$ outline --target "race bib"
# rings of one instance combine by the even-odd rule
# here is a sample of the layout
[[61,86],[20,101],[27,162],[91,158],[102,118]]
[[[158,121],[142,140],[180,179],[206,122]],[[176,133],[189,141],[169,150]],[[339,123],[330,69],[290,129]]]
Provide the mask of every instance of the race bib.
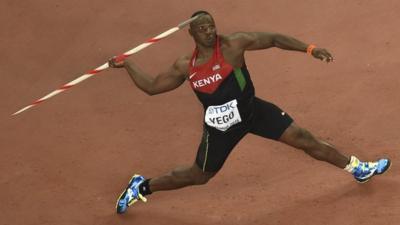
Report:
[[205,120],[206,124],[217,129],[221,131],[225,131],[234,125],[241,122],[242,121],[237,106],[237,100],[235,99],[222,105],[213,106],[209,106],[206,111],[205,116]]

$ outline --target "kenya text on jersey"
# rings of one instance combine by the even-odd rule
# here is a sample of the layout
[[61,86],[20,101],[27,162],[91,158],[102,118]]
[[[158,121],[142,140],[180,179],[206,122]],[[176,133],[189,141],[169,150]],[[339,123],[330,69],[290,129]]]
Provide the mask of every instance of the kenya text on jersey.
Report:
[[220,80],[222,80],[222,76],[221,75],[217,73],[217,74],[212,75],[202,79],[197,80],[192,82],[194,88],[200,88],[219,81]]

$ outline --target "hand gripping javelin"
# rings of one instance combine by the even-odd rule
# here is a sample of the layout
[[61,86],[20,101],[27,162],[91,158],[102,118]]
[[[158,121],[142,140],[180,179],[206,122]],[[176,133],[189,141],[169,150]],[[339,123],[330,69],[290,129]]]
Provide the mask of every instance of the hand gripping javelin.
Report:
[[[31,104],[12,114],[13,116],[18,114],[33,107],[54,96],[66,90],[87,79],[97,74],[102,71],[106,70],[109,66],[108,62],[92,70],[88,71],[87,73],[64,85],[45,96],[35,101]],[[166,31],[153,38],[152,38],[136,47],[116,57],[116,61],[121,61],[133,54],[138,52],[147,47],[165,38],[175,32],[181,29],[203,15],[200,14],[194,17],[193,17]]]

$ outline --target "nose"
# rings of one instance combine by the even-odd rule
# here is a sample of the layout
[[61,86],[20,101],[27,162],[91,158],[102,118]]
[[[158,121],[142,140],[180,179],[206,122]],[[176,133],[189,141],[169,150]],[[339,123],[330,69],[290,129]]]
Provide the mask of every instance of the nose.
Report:
[[214,33],[215,29],[212,27],[207,27],[206,30],[206,34],[210,34]]

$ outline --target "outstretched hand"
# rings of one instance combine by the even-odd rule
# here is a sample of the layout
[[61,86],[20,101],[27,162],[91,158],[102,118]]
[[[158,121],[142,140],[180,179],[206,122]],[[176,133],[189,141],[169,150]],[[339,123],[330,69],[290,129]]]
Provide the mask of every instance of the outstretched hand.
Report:
[[117,60],[117,56],[115,56],[111,58],[108,61],[108,63],[109,67],[114,68],[123,68],[125,64],[125,61],[123,60]]
[[314,57],[321,60],[326,62],[328,63],[333,61],[333,57],[326,49],[320,48],[317,48],[313,49],[312,53],[313,57]]

